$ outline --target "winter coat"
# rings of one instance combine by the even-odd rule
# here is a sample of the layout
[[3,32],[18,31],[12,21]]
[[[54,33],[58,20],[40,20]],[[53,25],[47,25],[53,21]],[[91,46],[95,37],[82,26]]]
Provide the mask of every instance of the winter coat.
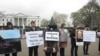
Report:
[[59,29],[60,33],[59,46],[61,48],[65,48],[67,45],[68,40],[69,36],[68,30],[66,29]]
[[[45,52],[53,52],[53,48],[55,48],[57,52],[58,50],[58,43],[60,42],[56,41],[48,41],[44,40],[44,47],[47,47],[47,51]],[[52,18],[49,25],[48,24],[48,28],[45,30],[44,34],[45,33],[49,31],[50,32],[59,32],[59,29],[58,31],[57,26],[53,18]],[[44,37],[44,39],[45,39],[45,38]]]

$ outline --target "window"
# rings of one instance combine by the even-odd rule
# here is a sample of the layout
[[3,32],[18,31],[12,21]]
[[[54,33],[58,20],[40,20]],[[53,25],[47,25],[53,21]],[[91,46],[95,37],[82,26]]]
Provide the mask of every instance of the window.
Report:
[[23,25],[22,20],[22,18],[19,18],[19,26],[22,26]]
[[39,20],[38,21],[39,23]]
[[30,20],[27,21],[30,22]]
[[8,19],[5,20],[8,21]]
[[3,20],[4,22],[4,19]]
[[14,19],[19,19],[15,17]]
[[25,26],[27,22],[27,18],[24,18],[24,24]]
[[17,19],[15,16],[14,21],[15,26],[18,26],[18,17]]
[[10,19],[10,22],[12,22],[12,19]]
[[39,27],[39,24],[38,25]]
[[35,21],[36,23],[36,20]]

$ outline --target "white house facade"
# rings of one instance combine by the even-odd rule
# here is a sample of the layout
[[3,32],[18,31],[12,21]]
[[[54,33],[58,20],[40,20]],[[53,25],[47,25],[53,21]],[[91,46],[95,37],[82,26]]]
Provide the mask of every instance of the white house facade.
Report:
[[4,25],[5,27],[7,22],[12,22],[14,26],[30,26],[30,22],[33,21],[35,21],[36,25],[36,26],[40,26],[41,24],[41,20],[40,16],[31,16],[20,13],[16,14],[0,14],[0,26],[3,26]]

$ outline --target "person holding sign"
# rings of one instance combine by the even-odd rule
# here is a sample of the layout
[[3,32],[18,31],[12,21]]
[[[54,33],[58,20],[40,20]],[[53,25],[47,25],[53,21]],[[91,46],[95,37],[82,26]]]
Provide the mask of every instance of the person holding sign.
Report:
[[75,34],[77,27],[75,24],[73,29],[72,27],[72,30],[70,31],[71,43],[71,56],[78,56],[78,52],[77,54],[78,50],[78,46],[76,44],[76,37],[75,39],[76,34]]
[[65,56],[65,47],[67,47],[67,45],[69,34],[67,29],[64,29],[66,24],[64,23],[61,24],[61,29],[59,29],[60,33],[59,45],[60,49],[60,56]]
[[[88,51],[90,43],[91,42],[84,41],[84,44],[83,49],[84,55],[89,55]],[[87,24],[85,27],[85,31],[90,31],[90,28]]]
[[[29,56],[32,56],[33,52],[34,49],[34,56],[38,56],[38,46],[31,46],[33,47],[29,47]],[[36,27],[36,25],[34,21],[33,22],[32,20],[31,25],[27,30],[26,28],[26,32],[33,31],[38,31],[39,29],[40,28]]]
[[[13,29],[13,24],[11,22],[7,22],[7,28],[5,29],[9,30]],[[17,52],[13,52],[15,53],[12,53],[12,56],[17,56]],[[7,53],[6,52],[5,56],[9,56],[11,54]]]
[[[58,47],[58,43],[59,39],[58,41],[59,37],[59,33],[58,35],[59,31],[57,28],[57,26],[53,18],[52,18],[49,25],[48,26],[48,27],[45,32],[45,38],[44,45],[44,49],[43,49],[45,53],[45,56],[57,56]],[[53,40],[54,38],[55,40]],[[53,38],[53,39],[52,40],[52,38]],[[56,39],[57,39],[58,40],[56,40]]]

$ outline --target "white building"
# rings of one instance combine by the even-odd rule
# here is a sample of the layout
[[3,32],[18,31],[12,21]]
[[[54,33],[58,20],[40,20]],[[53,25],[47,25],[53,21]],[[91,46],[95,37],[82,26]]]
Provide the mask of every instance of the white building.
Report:
[[36,23],[36,26],[40,26],[41,24],[41,20],[39,16],[31,16],[20,13],[16,14],[0,14],[0,26],[4,26],[3,25],[5,26],[7,22],[12,22],[14,26],[30,26],[30,22],[33,21],[37,22]]

